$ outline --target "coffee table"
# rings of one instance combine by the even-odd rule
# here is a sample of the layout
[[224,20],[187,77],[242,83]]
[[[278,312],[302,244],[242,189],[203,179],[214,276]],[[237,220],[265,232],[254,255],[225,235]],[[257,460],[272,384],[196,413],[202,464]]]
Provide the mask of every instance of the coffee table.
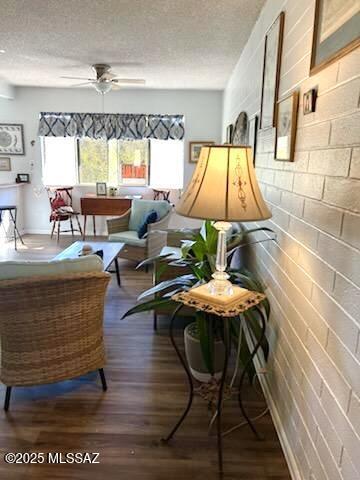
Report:
[[84,245],[90,245],[93,249],[94,252],[101,250],[103,251],[103,256],[104,270],[107,272],[110,266],[114,261],[115,267],[115,271],[118,285],[121,286],[120,271],[118,261],[118,256],[120,252],[124,245],[124,243],[116,242],[106,242],[76,241],[67,248],[53,258],[53,260],[61,260],[71,258],[78,258],[81,251]]

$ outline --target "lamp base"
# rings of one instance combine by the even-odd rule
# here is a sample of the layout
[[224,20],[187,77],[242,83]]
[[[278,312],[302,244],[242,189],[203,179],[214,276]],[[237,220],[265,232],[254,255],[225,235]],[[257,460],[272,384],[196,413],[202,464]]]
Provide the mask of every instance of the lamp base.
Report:
[[233,291],[233,286],[229,280],[229,276],[226,272],[227,259],[226,242],[226,232],[230,230],[232,227],[231,223],[227,222],[219,221],[220,222],[215,222],[214,227],[218,232],[217,248],[216,263],[216,271],[212,274],[213,279],[207,284],[210,294],[218,296],[222,295],[227,296],[232,295]]
[[229,276],[225,271],[217,271],[212,275],[213,279],[207,283],[207,286],[210,294],[219,296],[223,295],[228,296],[233,294],[233,284],[228,280]]
[[240,302],[245,301],[253,293],[248,290],[232,284],[229,281],[231,288],[231,293],[224,295],[218,295],[211,292],[209,288],[209,284],[214,281],[211,281],[198,287],[194,287],[187,292],[187,295],[191,298],[196,299],[200,301],[206,302],[212,305],[216,305],[220,307],[236,305]]

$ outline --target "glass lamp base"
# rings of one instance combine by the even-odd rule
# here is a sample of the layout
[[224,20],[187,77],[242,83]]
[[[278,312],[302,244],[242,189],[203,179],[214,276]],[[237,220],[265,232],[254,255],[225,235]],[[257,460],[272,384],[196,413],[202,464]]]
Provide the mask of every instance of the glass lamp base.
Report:
[[224,296],[228,296],[233,294],[233,287],[232,283],[228,280],[229,276],[226,272],[217,271],[212,275],[213,279],[207,285],[209,291],[211,295]]

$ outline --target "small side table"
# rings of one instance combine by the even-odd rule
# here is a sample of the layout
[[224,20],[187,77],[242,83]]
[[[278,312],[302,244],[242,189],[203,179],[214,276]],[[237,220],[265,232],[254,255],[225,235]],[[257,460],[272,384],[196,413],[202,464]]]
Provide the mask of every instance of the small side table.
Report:
[[221,304],[207,300],[196,298],[192,295],[191,291],[178,293],[171,298],[180,304],[174,311],[170,322],[169,333],[171,342],[182,365],[187,376],[189,388],[189,395],[187,405],[183,413],[167,437],[161,439],[165,443],[169,442],[183,422],[188,414],[191,408],[194,396],[194,388],[193,379],[188,365],[185,359],[181,353],[174,339],[174,326],[176,318],[184,306],[192,307],[196,310],[221,317],[223,320],[223,335],[225,351],[225,358],[221,377],[219,387],[217,402],[217,443],[219,471],[223,473],[222,423],[221,425],[222,416],[223,396],[228,366],[228,359],[230,351],[230,337],[229,320],[234,317],[238,317],[249,309],[254,308],[258,311],[261,324],[261,332],[259,340],[254,347],[242,371],[239,382],[239,392],[238,396],[239,406],[242,414],[251,429],[257,438],[261,439],[251,419],[244,408],[242,400],[242,389],[246,374],[265,336],[266,324],[266,319],[259,305],[266,297],[264,294],[253,291],[246,291],[248,292],[244,299],[235,303]]
[[9,213],[10,218],[12,222],[14,230],[14,242],[15,250],[17,250],[17,239],[18,237],[23,245],[24,243],[22,237],[18,230],[17,225],[17,206],[15,205],[0,205],[0,226],[2,222],[2,216],[3,212],[8,211]]

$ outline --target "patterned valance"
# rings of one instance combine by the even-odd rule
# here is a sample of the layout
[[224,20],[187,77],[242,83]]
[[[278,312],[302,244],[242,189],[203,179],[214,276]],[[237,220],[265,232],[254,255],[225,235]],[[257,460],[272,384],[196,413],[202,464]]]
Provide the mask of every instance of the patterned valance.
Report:
[[40,112],[40,118],[38,136],[67,137],[87,137],[95,139],[120,139],[125,140],[156,139],[165,140],[169,139],[180,140],[184,138],[184,115],[125,114],[78,113],[49,112]]

